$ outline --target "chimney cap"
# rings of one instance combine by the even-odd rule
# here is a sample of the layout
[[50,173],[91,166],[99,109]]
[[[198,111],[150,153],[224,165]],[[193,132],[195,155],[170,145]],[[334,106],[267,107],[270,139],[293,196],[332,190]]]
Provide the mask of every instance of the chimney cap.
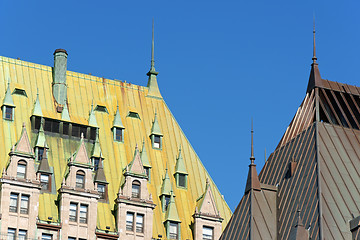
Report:
[[54,53],[54,55],[57,53],[63,52],[64,53],[67,55],[68,55],[66,50],[64,49],[56,49]]

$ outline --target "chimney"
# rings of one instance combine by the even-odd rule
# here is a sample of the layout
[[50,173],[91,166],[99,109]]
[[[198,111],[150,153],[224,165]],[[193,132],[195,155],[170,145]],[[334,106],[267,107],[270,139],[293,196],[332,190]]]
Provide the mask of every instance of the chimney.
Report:
[[61,113],[65,104],[66,104],[67,96],[66,76],[67,64],[67,54],[66,50],[62,49],[56,49],[54,53],[54,58],[53,79],[53,94],[56,101],[58,105],[57,106],[57,112]]

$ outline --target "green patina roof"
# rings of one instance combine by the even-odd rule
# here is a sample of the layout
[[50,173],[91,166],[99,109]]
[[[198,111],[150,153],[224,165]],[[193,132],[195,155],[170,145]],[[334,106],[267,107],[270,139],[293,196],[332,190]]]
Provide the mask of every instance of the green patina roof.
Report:
[[102,160],[101,162],[100,160],[98,168],[95,175],[95,180],[93,181],[98,182],[105,183],[107,184],[108,182],[106,180],[105,174],[104,172]]
[[15,107],[11,93],[10,88],[10,83],[8,83],[8,85],[5,95],[3,102],[3,105],[14,107]]
[[41,147],[48,148],[46,143],[46,139],[43,127],[43,121],[42,119],[40,126],[40,127],[37,138],[35,143],[35,147]]
[[113,123],[113,127],[124,128],[125,128],[122,123],[120,115],[118,106],[117,105],[117,110],[115,115]]
[[165,221],[170,221],[181,222],[178,214],[177,209],[174,198],[174,195],[172,191],[171,192],[170,200],[169,202],[166,213],[165,214]]
[[157,114],[155,111],[155,115],[151,131],[151,135],[158,135],[163,136],[162,132],[161,132],[159,124],[157,118]]
[[98,126],[95,114],[93,107],[93,103],[91,106],[91,110],[89,116],[88,124],[91,126],[95,126],[96,127]]
[[71,121],[69,114],[68,108],[67,107],[67,103],[65,103],[61,116],[61,119],[64,121]]
[[175,173],[180,173],[188,175],[186,174],[188,174],[186,169],[184,161],[182,157],[181,150],[181,146],[179,150],[179,155],[177,159],[175,170]]
[[37,95],[33,110],[32,115],[34,116],[38,116],[42,117],[43,115],[39,100],[39,93],[37,93]]
[[92,153],[91,157],[96,157],[103,158],[103,157],[100,144],[99,139],[99,135],[97,131],[96,138],[92,151]]
[[47,150],[45,150],[43,154],[43,157],[39,165],[38,172],[43,173],[47,173],[51,174],[52,173],[49,166],[47,155]]
[[140,155],[143,166],[146,167],[150,168],[152,167],[149,161],[146,150],[145,146],[145,142],[143,142],[143,145],[142,150]]
[[165,176],[163,180],[163,182],[161,188],[161,194],[159,195],[170,195],[172,191],[172,188],[170,179],[168,174],[168,170],[166,168]]

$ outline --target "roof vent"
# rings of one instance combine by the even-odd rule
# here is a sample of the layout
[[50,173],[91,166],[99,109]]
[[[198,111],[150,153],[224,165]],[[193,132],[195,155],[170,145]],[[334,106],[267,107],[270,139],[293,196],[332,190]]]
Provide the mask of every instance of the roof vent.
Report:
[[129,111],[128,115],[126,116],[128,117],[140,119],[139,114],[135,112]]
[[108,113],[108,111],[106,107],[107,106],[98,105],[95,107],[95,111],[101,112]]
[[23,89],[15,88],[12,94],[19,95],[27,97],[26,91]]

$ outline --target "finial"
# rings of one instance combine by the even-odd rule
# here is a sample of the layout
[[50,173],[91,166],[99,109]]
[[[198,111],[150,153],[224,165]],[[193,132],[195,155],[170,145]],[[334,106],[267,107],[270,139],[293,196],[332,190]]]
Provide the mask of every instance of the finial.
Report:
[[251,154],[250,161],[251,159],[251,164],[254,164],[255,157],[254,156],[253,141],[253,131],[254,133],[253,128],[253,118],[251,121]]
[[22,127],[25,128],[26,124],[25,126],[25,122],[23,122]]
[[206,178],[206,185],[210,184],[209,183],[209,178]]
[[315,14],[313,17],[313,58],[312,56],[313,63],[316,63],[317,58],[316,55],[316,50],[315,35],[316,31],[315,30]]
[[136,142],[136,146],[135,149],[138,150],[138,144]]
[[154,58],[154,18],[152,21],[152,41],[151,56],[151,70],[149,71],[155,71],[154,63],[155,65]]
[[85,133],[81,132],[81,140],[85,139],[84,138],[84,134]]

